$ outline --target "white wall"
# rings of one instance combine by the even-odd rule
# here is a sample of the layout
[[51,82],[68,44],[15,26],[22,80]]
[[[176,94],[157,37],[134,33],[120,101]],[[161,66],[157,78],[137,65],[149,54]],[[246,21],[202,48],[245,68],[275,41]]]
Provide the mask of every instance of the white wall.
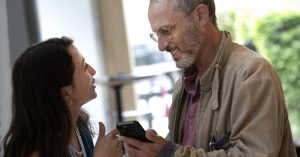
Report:
[[[10,109],[10,97],[11,93],[10,78],[10,69],[9,45],[8,38],[7,19],[6,0],[0,0],[0,74],[1,72],[0,79],[0,139],[2,139],[8,128],[9,127],[11,114]],[[0,146],[0,156],[4,155]]]

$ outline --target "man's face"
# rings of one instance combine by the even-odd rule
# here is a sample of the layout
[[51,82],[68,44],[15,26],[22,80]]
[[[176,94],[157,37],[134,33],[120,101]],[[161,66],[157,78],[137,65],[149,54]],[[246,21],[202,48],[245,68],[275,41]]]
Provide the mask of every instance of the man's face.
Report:
[[201,49],[202,41],[201,35],[191,20],[189,16],[186,15],[181,11],[176,8],[172,0],[151,0],[150,2],[148,16],[149,14],[149,21],[153,31],[156,33],[158,41],[158,46],[160,51],[166,51],[171,53],[174,60],[178,68],[186,68],[193,64],[197,57],[198,53]]

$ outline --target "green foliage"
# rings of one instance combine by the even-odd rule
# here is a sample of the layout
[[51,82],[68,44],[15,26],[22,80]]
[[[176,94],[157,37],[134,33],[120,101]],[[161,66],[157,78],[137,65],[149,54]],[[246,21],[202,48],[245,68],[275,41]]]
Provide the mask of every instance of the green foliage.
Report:
[[299,138],[300,136],[300,125],[299,121],[300,117],[300,55],[300,14],[294,13],[278,14],[280,13],[275,13],[263,17],[257,21],[254,42],[261,54],[268,58],[273,65],[277,70],[281,79],[282,83],[289,114],[292,125],[292,129],[295,136]]
[[237,42],[242,44],[252,39],[253,37],[253,27],[255,24],[255,20],[256,20],[252,15],[251,17],[251,12],[247,11],[248,10],[243,10],[243,12],[237,12],[236,10],[233,10],[229,11],[225,11],[220,13],[219,12],[217,16],[218,22],[218,27],[222,30],[230,32],[231,34],[232,39]]
[[236,16],[235,12],[231,11],[233,12],[224,12],[217,15],[218,17],[218,25],[220,29],[231,33],[231,36],[233,40],[236,38],[236,33],[234,28],[234,24],[236,21]]

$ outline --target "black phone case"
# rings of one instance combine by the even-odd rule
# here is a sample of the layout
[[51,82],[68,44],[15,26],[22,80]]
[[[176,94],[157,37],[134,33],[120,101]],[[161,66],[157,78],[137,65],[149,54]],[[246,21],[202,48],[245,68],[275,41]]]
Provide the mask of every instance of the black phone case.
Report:
[[141,141],[148,142],[152,142],[146,138],[145,135],[145,131],[138,121],[126,121],[124,122],[118,122],[116,127],[122,136],[131,137],[137,139]]

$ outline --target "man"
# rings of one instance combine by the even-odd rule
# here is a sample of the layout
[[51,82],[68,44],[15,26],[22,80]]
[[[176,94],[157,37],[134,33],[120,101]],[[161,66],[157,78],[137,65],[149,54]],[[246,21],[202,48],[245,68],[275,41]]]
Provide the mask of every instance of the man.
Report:
[[178,68],[182,68],[182,77],[177,81],[173,96],[173,101],[169,117],[169,133],[166,139],[159,136],[153,131],[146,131],[146,137],[154,143],[146,143],[127,137],[121,137],[127,152],[131,157],[153,157],[157,156],[172,157],[224,157],[228,156],[267,157],[295,157],[296,155],[283,93],[279,79],[276,72],[268,62],[256,53],[245,47],[232,42],[230,34],[219,30],[216,23],[214,0],[150,0],[148,16],[153,32],[150,37],[157,42],[160,50],[170,52]]

